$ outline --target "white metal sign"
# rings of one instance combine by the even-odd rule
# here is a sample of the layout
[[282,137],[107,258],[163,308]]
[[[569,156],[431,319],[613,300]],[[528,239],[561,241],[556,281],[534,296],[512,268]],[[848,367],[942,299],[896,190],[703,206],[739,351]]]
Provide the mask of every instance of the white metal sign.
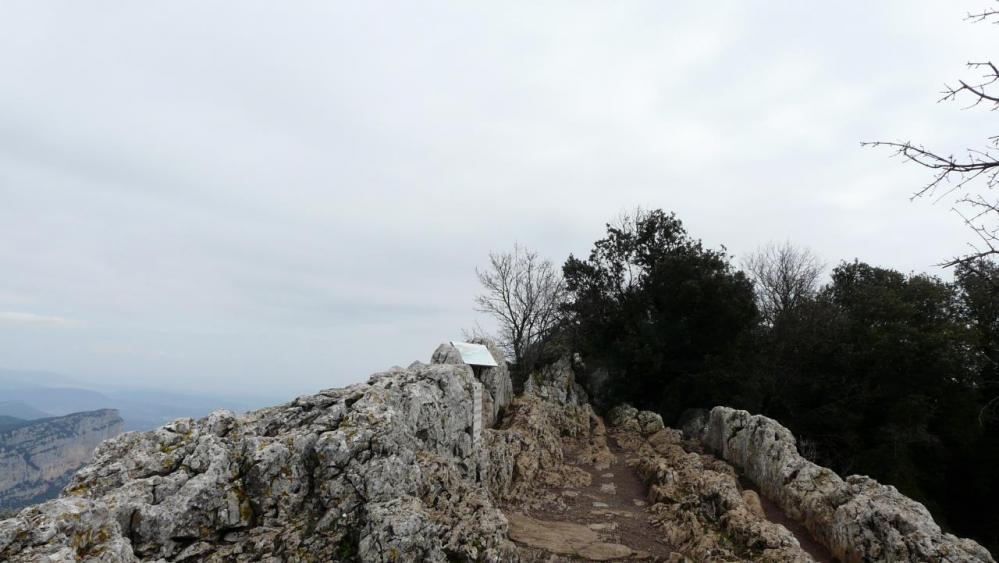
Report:
[[451,345],[456,348],[464,362],[469,365],[492,367],[497,367],[498,365],[487,347],[483,345],[464,342],[459,342],[451,341]]

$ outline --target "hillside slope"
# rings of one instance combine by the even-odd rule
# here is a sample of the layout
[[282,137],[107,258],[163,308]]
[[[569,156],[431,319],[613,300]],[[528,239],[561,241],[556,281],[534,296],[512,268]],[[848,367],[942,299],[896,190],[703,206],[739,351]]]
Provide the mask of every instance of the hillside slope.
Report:
[[1,421],[0,436],[0,509],[18,507],[51,498],[66,485],[77,470],[90,460],[95,448],[105,440],[121,434],[123,422],[116,411],[106,409],[28,421],[13,419]]

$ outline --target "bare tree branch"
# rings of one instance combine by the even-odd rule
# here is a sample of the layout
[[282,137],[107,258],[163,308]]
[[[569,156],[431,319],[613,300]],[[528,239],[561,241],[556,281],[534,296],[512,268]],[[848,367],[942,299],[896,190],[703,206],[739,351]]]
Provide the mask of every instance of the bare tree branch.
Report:
[[499,342],[516,363],[522,361],[529,350],[549,335],[558,324],[560,309],[565,300],[566,290],[560,271],[548,260],[540,259],[536,252],[515,245],[513,252],[489,253],[489,268],[476,271],[484,292],[475,298],[476,310],[492,315],[499,325]]
[[993,9],[986,9],[977,13],[969,13],[965,19],[977,23],[989,19],[996,19],[992,23],[999,24],[999,10]]
[[[958,191],[973,190],[978,192],[963,193],[955,202],[955,211],[977,239],[969,244],[971,251],[941,263],[945,267],[972,263],[984,257],[999,254],[999,200],[989,200],[983,195],[999,185],[999,135],[988,138],[985,148],[968,148],[961,157],[928,149],[910,141],[878,142],[863,142],[862,147],[886,147],[892,150],[894,156],[932,170],[931,180],[913,193],[912,198],[933,197],[938,201]],[[985,72],[978,80],[958,80],[958,86],[946,86],[940,101],[952,101],[968,98],[972,101],[965,109],[985,104],[992,110],[999,109],[999,92],[994,91],[999,83],[999,68],[991,61],[967,63],[969,69]],[[969,13],[966,19],[973,22],[989,21],[999,24],[999,9],[986,9],[976,13]]]
[[744,261],[744,267],[753,279],[759,309],[765,322],[772,325],[784,314],[794,308],[807,298],[815,294],[824,266],[818,258],[807,249],[793,247],[789,241],[782,244],[769,243],[748,256]]

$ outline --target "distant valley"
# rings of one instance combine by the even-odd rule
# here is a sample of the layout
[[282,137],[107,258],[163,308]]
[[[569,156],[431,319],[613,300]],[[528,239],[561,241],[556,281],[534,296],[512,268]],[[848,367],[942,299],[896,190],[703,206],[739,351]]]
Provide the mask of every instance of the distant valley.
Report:
[[116,409],[124,422],[124,431],[145,430],[155,428],[177,418],[189,417],[198,418],[218,409],[225,409],[240,412],[275,403],[274,397],[265,398],[191,394],[155,389],[116,387],[107,386],[96,390],[73,378],[48,372],[22,371],[0,369],[0,416],[29,420],[103,409]]
[[150,430],[178,418],[199,418],[219,408],[241,413],[275,401],[271,399],[236,398],[207,395],[192,395],[162,390],[108,387],[95,390],[70,377],[47,372],[0,370],[0,513],[54,498],[77,470],[91,459],[94,449],[103,441],[124,432]]

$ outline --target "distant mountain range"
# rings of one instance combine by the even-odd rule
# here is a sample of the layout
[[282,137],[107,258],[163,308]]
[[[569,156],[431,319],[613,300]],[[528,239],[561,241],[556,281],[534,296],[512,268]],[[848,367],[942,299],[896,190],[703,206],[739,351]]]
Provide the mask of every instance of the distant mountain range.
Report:
[[53,415],[40,410],[20,400],[7,400],[5,401],[0,401],[0,416],[14,417],[19,419],[30,420],[49,417]]
[[[153,429],[177,418],[189,417],[198,418],[220,408],[241,412],[273,403],[273,398],[253,398],[187,394],[155,389],[120,388],[108,386],[96,390],[78,380],[59,374],[37,371],[0,370],[0,416],[26,420],[32,420],[86,411],[105,409],[116,409],[124,421],[124,431]],[[5,423],[0,417],[0,425]]]

